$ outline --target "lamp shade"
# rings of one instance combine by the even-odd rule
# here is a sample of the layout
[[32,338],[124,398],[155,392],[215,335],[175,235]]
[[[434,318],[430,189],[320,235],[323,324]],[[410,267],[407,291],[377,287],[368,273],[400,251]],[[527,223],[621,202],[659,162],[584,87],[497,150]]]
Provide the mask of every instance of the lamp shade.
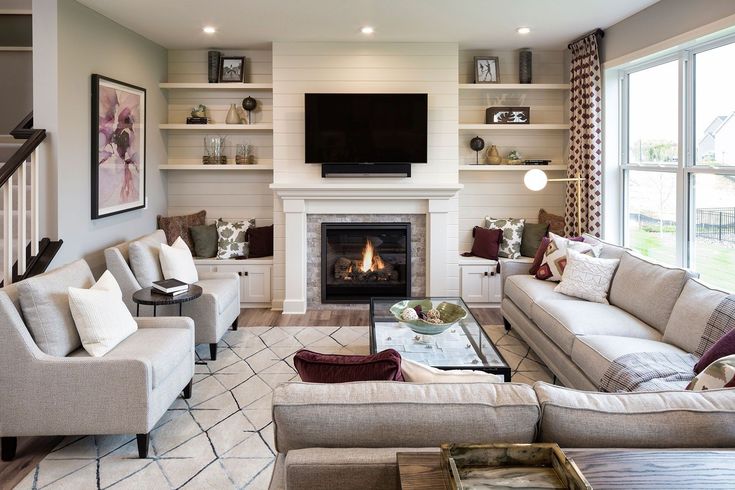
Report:
[[544,171],[537,169],[532,169],[527,172],[524,176],[524,183],[526,187],[530,190],[535,191],[539,191],[545,188],[547,184],[548,178]]

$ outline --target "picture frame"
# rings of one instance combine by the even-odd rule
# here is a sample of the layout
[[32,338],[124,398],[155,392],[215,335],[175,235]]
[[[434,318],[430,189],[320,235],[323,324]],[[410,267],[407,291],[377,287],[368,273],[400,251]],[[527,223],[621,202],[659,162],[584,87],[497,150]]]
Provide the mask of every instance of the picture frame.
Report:
[[99,219],[143,208],[146,204],[146,89],[97,74],[91,74],[91,219]]
[[500,79],[499,72],[499,58],[496,56],[474,56],[474,66],[475,82],[476,84],[487,83],[499,83]]
[[506,107],[490,107],[486,109],[486,124],[530,124],[530,106],[508,106]]
[[219,77],[219,83],[244,83],[245,79],[245,57],[225,56],[220,58]]

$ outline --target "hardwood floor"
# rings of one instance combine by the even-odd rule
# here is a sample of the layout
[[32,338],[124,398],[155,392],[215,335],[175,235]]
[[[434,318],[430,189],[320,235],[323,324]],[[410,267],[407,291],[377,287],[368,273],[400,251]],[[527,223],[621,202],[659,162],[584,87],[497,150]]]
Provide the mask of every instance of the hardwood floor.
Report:
[[[266,309],[246,309],[242,311],[239,320],[239,328],[270,326],[369,326],[369,310],[362,308],[356,309],[337,309],[309,310],[305,315],[286,315]],[[0,490],[11,489],[21,481],[60,441],[62,437],[26,437],[19,438],[16,458],[11,462],[0,462]],[[487,325],[498,325],[503,323],[499,308],[472,308],[472,313],[480,324]]]

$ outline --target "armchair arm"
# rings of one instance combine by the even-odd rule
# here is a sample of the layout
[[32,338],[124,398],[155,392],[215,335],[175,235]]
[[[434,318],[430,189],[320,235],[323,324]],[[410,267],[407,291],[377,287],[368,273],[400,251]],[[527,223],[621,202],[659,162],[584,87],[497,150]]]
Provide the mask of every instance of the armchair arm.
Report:
[[200,280],[205,280],[216,279],[220,280],[225,279],[230,279],[237,280],[239,276],[235,273],[231,272],[211,272],[205,271],[198,274]]
[[185,328],[191,331],[194,331],[195,325],[193,320],[188,317],[177,317],[170,316],[166,317],[135,317],[134,319],[138,325],[138,328],[142,329],[147,328]]

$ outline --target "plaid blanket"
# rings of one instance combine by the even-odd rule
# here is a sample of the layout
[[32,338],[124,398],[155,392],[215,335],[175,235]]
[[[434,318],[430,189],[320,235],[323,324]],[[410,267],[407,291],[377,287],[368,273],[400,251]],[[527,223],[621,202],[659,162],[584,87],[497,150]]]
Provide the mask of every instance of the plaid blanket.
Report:
[[599,384],[599,390],[603,392],[623,392],[673,390],[684,388],[689,381],[694,377],[693,367],[697,360],[695,355],[671,352],[648,352],[646,353],[633,353],[621,356],[613,361],[604,374]]
[[695,354],[700,357],[723,336],[735,328],[735,295],[729,295],[720,302],[713,312],[708,321]]

